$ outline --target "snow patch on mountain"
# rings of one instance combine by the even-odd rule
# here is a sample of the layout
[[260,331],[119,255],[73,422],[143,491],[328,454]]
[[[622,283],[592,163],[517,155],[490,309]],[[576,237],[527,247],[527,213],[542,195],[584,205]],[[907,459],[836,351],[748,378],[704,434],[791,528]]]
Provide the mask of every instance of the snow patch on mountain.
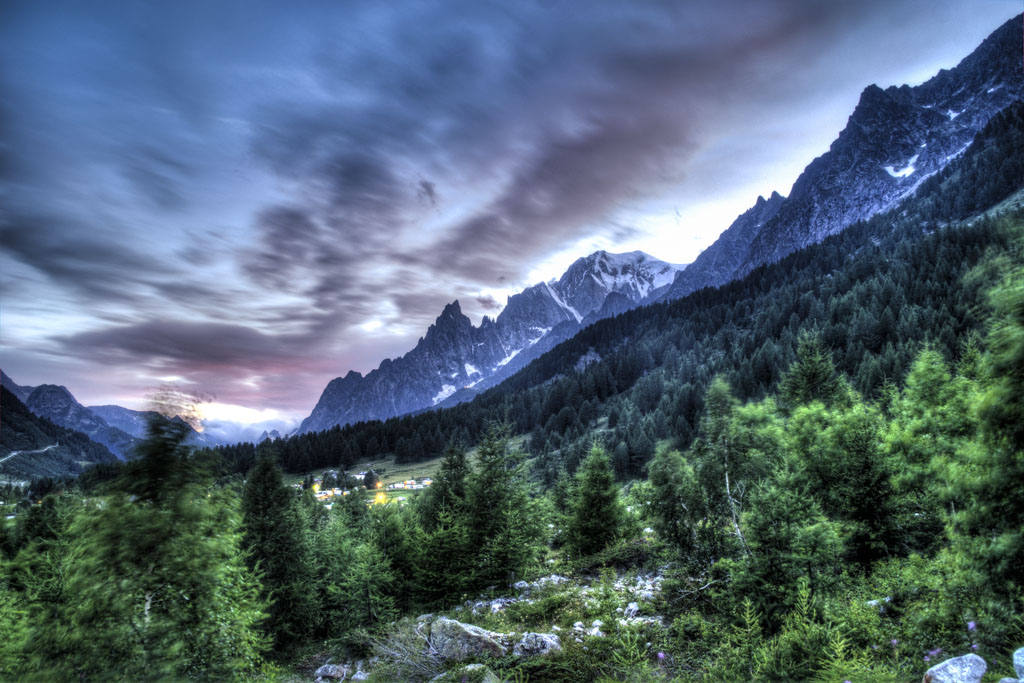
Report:
[[915,169],[915,163],[920,156],[916,154],[912,156],[904,167],[898,170],[892,165],[885,166],[885,169],[890,176],[897,178],[907,177],[914,173]]
[[561,298],[552,287],[550,282],[545,282],[544,285],[551,298],[562,308],[572,314],[576,321],[579,322],[583,319],[578,311],[564,301]]
[[435,405],[455,393],[456,387],[452,385],[444,384],[439,392],[432,398],[432,405]]

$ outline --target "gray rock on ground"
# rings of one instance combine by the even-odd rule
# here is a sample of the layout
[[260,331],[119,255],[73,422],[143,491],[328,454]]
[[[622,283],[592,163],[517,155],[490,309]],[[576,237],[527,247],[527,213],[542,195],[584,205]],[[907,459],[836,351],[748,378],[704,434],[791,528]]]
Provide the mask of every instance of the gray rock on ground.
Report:
[[923,678],[923,683],[980,683],[987,668],[986,660],[975,654],[969,654],[963,656],[949,659],[928,669]]
[[525,633],[522,638],[513,648],[513,653],[517,656],[523,656],[544,655],[562,650],[561,642],[559,637],[552,633]]
[[1013,665],[1018,678],[1019,679],[1024,679],[1024,646],[1013,653]]
[[344,680],[348,674],[350,670],[348,666],[326,663],[315,671],[314,675],[318,678],[338,680]]
[[440,617],[431,623],[429,635],[430,644],[443,659],[460,661],[473,656],[488,655],[500,657],[506,655],[506,648],[497,641],[500,635],[470,624],[466,624],[446,617]]

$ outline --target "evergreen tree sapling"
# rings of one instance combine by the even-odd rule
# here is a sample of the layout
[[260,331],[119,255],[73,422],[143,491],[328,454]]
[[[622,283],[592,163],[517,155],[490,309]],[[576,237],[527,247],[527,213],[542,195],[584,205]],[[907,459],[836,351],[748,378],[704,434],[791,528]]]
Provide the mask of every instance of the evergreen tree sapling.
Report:
[[571,552],[579,557],[593,554],[605,548],[619,538],[625,514],[609,458],[601,447],[595,443],[576,474],[569,515],[567,533],[567,544]]

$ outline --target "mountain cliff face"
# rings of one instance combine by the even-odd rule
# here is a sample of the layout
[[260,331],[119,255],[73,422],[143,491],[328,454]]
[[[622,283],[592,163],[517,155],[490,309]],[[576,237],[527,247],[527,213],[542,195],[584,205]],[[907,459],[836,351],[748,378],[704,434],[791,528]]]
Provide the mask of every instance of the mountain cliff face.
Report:
[[[538,355],[577,332],[584,325],[606,315],[613,315],[637,304],[653,292],[668,286],[682,267],[666,263],[641,252],[614,254],[600,251],[575,261],[557,281],[540,283],[510,297],[504,310],[496,319],[485,317],[478,328],[463,314],[458,301],[448,304],[413,350],[401,358],[384,360],[378,368],[365,376],[353,371],[329,382],[313,412],[298,428],[301,433],[372,419],[381,419],[468,399],[477,392],[509,376]],[[609,297],[614,297],[607,308],[602,308]]]
[[716,286],[745,275],[761,264],[773,262],[794,251],[840,231],[851,224],[891,208],[915,191],[919,184],[961,154],[992,116],[1024,96],[1024,70],[1021,65],[1022,19],[1019,15],[999,28],[953,70],[943,70],[923,85],[881,88],[874,84],[865,89],[846,126],[827,152],[810,163],[797,180],[787,199],[761,201],[741,217],[675,281],[663,298],[677,299],[705,286]]

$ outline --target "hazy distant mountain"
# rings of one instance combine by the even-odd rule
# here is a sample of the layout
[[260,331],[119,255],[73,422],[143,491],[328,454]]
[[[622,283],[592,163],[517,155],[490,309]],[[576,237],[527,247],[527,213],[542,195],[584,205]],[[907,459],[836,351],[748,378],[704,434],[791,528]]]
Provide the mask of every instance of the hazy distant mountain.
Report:
[[731,226],[677,278],[663,298],[676,299],[705,286],[716,286],[747,274],[760,264],[773,262],[802,247],[818,242],[859,220],[892,208],[915,191],[919,184],[961,154],[990,118],[1024,95],[1024,71],[1021,66],[1022,19],[1020,15],[1001,26],[953,70],[943,70],[923,85],[881,88],[876,85],[867,86],[845,128],[826,153],[811,162],[797,180],[788,199],[775,194],[768,200],[761,200]]
[[273,429],[269,431],[264,430],[258,438],[256,443],[262,443],[268,440],[276,440],[284,438],[281,434],[277,429]]
[[[63,427],[79,432],[105,447],[122,459],[133,458],[135,447],[139,440],[145,437],[147,420],[156,413],[149,411],[137,411],[114,405],[86,407],[79,403],[66,387],[48,384],[31,387],[19,386],[5,373],[0,376],[3,386],[14,395],[33,413]],[[190,426],[186,443],[199,447],[220,445],[220,441],[197,431]],[[185,422],[176,416],[175,420]]]
[[[159,415],[154,411],[142,411],[134,410],[115,405],[105,405],[101,406],[89,406],[88,410],[111,426],[120,429],[136,438],[145,438],[148,420]],[[185,442],[189,445],[200,447],[210,447],[221,445],[221,441],[204,432],[198,432],[192,426],[188,425],[188,435]],[[177,415],[173,420],[181,423],[188,424]]]
[[310,416],[300,425],[298,432],[318,431],[337,425],[372,419],[382,419],[465,399],[509,376],[543,352],[576,333],[584,325],[637,304],[658,290],[666,288],[684,266],[665,263],[641,252],[614,254],[600,251],[575,261],[559,279],[540,283],[509,297],[505,308],[495,320],[485,317],[478,328],[462,313],[458,300],[448,305],[412,351],[398,359],[387,359],[365,377],[355,371],[330,382]]

